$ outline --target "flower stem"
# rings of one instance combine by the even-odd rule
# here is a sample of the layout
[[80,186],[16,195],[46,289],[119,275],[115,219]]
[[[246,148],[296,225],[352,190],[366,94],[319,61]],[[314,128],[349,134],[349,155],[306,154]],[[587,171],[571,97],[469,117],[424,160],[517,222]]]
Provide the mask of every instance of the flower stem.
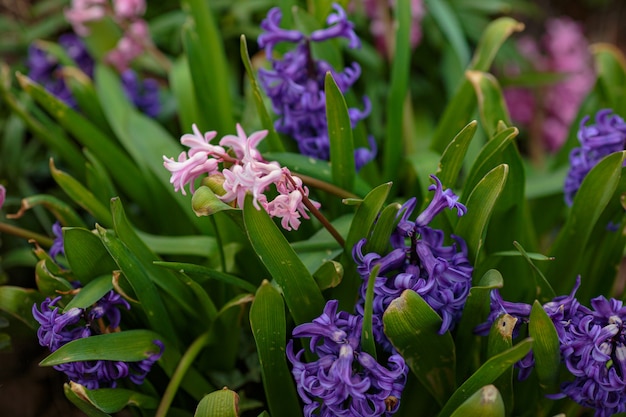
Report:
[[34,240],[42,246],[49,247],[53,245],[53,239],[47,236],[33,232],[29,230],[18,227],[5,223],[0,222],[0,233],[5,233],[9,234],[29,240]]
[[303,198],[303,203],[309,210],[322,224],[329,232],[332,236],[339,244],[341,247],[345,247],[345,240],[328,220],[317,208],[304,193],[302,189],[301,191]]
[[163,395],[160,403],[156,412],[155,417],[166,417],[178,389],[187,371],[202,349],[208,344],[210,337],[210,329],[197,338],[189,347],[180,360]]
[[325,191],[331,194],[343,199],[350,198],[359,198],[359,196],[335,185],[312,177],[300,174],[297,174],[293,176],[299,177],[303,182],[309,186],[313,187],[320,190]]

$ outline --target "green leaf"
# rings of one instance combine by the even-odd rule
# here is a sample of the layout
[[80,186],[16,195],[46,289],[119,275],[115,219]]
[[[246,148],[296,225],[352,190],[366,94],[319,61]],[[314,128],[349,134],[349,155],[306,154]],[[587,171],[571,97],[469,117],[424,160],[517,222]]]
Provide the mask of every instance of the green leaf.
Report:
[[466,77],[472,85],[477,98],[482,123],[488,137],[493,137],[497,132],[498,123],[503,122],[508,126],[512,125],[508,111],[501,89],[495,77],[490,73],[478,71],[466,71]]
[[95,217],[97,221],[107,226],[111,226],[111,215],[108,209],[102,205],[95,195],[74,178],[68,174],[62,171],[57,169],[51,158],[50,163],[50,169],[52,176],[57,184],[62,188],[69,197]]
[[143,409],[156,409],[159,401],[155,398],[132,390],[119,388],[105,388],[90,390],[80,385],[70,381],[70,389],[82,399],[88,402],[99,410],[105,413],[116,413],[122,410],[128,406],[134,406]]
[[36,283],[40,293],[46,296],[55,297],[60,294],[68,294],[73,288],[68,280],[60,276],[54,275],[60,271],[51,271],[55,266],[54,262],[42,258],[37,264],[35,270]]
[[[514,241],[513,244],[526,260],[531,267],[537,290],[537,296],[541,302],[547,302],[553,299],[556,295],[552,287],[545,277],[541,271],[532,261],[531,256],[533,254],[528,254],[524,249],[519,243]],[[535,259],[537,256],[543,257],[542,259],[548,260],[552,260],[552,258],[544,257],[540,255],[536,254]]]
[[32,329],[37,329],[40,325],[34,318],[32,314],[32,309],[34,304],[39,304],[43,301],[45,297],[37,291],[32,289],[28,289],[16,286],[2,285],[0,288],[0,309],[23,322]]
[[499,391],[494,385],[486,385],[478,390],[463,403],[452,413],[451,417],[505,417],[505,406]]
[[197,122],[200,118],[194,86],[190,74],[189,63],[187,57],[183,54],[175,60],[169,73],[169,83],[171,91],[176,98],[180,130],[185,131],[192,129],[192,125]]
[[79,308],[86,309],[102,298],[108,292],[113,289],[112,277],[110,273],[109,275],[104,275],[94,279],[82,288],[80,290],[65,307],[62,311],[65,313],[72,308]]
[[154,261],[154,264],[174,271],[178,271],[190,276],[199,283],[202,283],[210,279],[220,281],[233,286],[241,288],[245,291],[254,293],[257,289],[256,286],[236,276],[219,271],[215,269],[200,265],[191,263]]
[[238,417],[238,409],[239,397],[237,393],[225,387],[221,390],[212,392],[204,397],[199,403],[194,414],[194,417]]
[[[546,277],[553,282],[557,293],[565,293],[570,291],[575,280],[578,269],[578,259],[582,258],[583,253],[595,224],[612,197],[621,177],[622,166],[626,152],[617,152],[606,157],[589,172],[583,181],[574,199],[573,205],[566,221],[549,252],[550,256],[554,257],[554,261],[548,263],[544,269]],[[584,280],[582,286],[586,286]]]
[[[340,261],[344,268],[344,277],[341,284],[337,287],[331,290],[332,298],[339,300],[339,308],[348,311],[353,310],[356,299],[355,295],[361,283],[361,279],[356,272],[356,265],[352,257],[351,249],[360,239],[369,237],[370,231],[382,208],[391,188],[392,183],[385,183],[371,190],[358,207],[351,225]],[[345,250],[345,248],[350,248],[350,250]]]
[[458,180],[458,177],[464,161],[467,151],[477,129],[478,124],[475,120],[468,123],[454,138],[446,147],[441,157],[438,169],[436,173],[444,188],[454,188]]
[[343,277],[343,267],[340,263],[335,261],[330,260],[325,262],[313,273],[313,277],[321,290],[323,290],[336,287],[341,281]]
[[[518,319],[508,314],[503,314],[494,322],[490,330],[487,348],[487,353],[488,357],[493,357],[511,348],[512,346],[512,337],[515,326]],[[513,376],[513,366],[506,370],[494,381],[494,385],[498,388],[506,405],[506,410],[512,410],[514,403]]]
[[73,404],[80,410],[85,413],[89,417],[111,417],[110,415],[98,409],[97,407],[90,403],[83,397],[76,392],[77,390],[80,394],[84,388],[80,385],[79,385],[72,382],[64,384],[64,393],[67,399]]
[[325,77],[326,114],[328,125],[328,132],[330,143],[330,157],[333,183],[346,190],[351,191],[354,187],[355,170],[354,147],[351,123],[346,102],[329,70]]
[[157,340],[162,340],[162,336],[152,331],[143,329],[134,329],[125,331],[91,336],[74,340],[62,346],[42,360],[38,365],[43,366],[52,366],[71,362],[97,360],[104,360],[134,362],[146,359],[160,352],[160,347],[153,342]]
[[371,236],[365,245],[365,251],[368,253],[372,252],[381,254],[386,253],[390,245],[390,240],[391,234],[394,230],[399,220],[397,216],[401,206],[399,203],[393,203],[384,208],[372,228]]
[[[469,80],[464,79],[453,97],[449,101],[443,114],[438,123],[431,142],[431,149],[442,152],[448,145],[452,137],[467,124],[476,106],[475,94]],[[523,24],[509,17],[501,17],[491,22],[485,30],[478,44],[468,70],[488,71],[498,50],[502,44],[513,32],[523,30]]]
[[55,216],[63,226],[84,226],[84,223],[81,217],[77,214],[73,208],[63,201],[53,196],[45,194],[40,194],[31,196],[22,199],[21,206],[17,214],[11,215],[7,215],[7,218],[18,218],[22,216],[24,212],[38,206],[43,206]]
[[534,339],[533,352],[535,363],[534,369],[537,373],[540,384],[545,388],[554,389],[558,379],[560,360],[560,343],[558,335],[552,320],[545,311],[537,299],[533,304],[529,320],[529,334]]
[[310,322],[319,315],[323,309],[325,302],[320,290],[315,281],[309,272],[265,210],[257,210],[252,203],[252,196],[247,194],[244,206],[243,214],[246,230],[252,246],[260,259],[270,273],[282,292],[290,312],[296,324]]
[[210,258],[217,254],[218,250],[216,238],[211,236],[190,235],[188,236],[167,236],[156,234],[152,234],[136,230],[137,233],[154,254],[167,255],[193,255]]
[[434,0],[425,0],[425,6],[429,13],[436,22],[438,26],[445,36],[452,47],[458,60],[462,66],[466,66],[470,60],[470,49],[462,29],[462,26],[450,5],[446,1]]
[[233,130],[235,124],[233,115],[230,76],[224,45],[220,32],[208,3],[202,0],[184,0],[183,3],[188,14],[188,18],[183,28],[183,44],[189,63],[190,74],[196,91],[197,108],[202,110],[200,115],[202,119],[196,121],[201,130],[216,130],[224,134]]
[[269,132],[266,141],[270,151],[277,152],[284,152],[285,148],[280,138],[275,129],[273,121],[268,112],[265,106],[261,89],[260,88],[254,71],[250,59],[245,35],[242,34],[240,38],[240,53],[251,87],[255,105],[263,127]]
[[486,229],[494,207],[499,196],[503,189],[507,179],[508,173],[508,165],[499,165],[484,176],[472,191],[468,198],[466,203],[467,213],[459,219],[454,233],[463,237],[468,245],[468,257],[473,265],[477,265],[477,257],[482,246]]
[[261,367],[265,397],[272,416],[277,417],[294,417],[302,415],[302,411],[291,374],[287,365],[285,352],[286,328],[286,319],[283,299],[280,294],[266,279],[261,285],[256,293],[255,298],[250,309],[250,324],[255,341]]
[[443,404],[456,388],[455,375],[456,358],[454,342],[450,333],[438,334],[443,320],[426,302],[419,294],[411,290],[405,290],[400,297],[393,300],[383,315],[384,330],[385,334],[404,359],[409,367],[439,404]]
[[67,261],[74,276],[84,285],[96,277],[105,274],[110,274],[113,270],[117,269],[117,265],[106,250],[102,242],[95,233],[83,228],[75,228],[69,227],[63,229],[64,243],[64,248]]
[[404,146],[405,135],[402,128],[404,124],[404,110],[405,98],[409,89],[408,87],[411,55],[410,38],[411,21],[410,0],[398,0],[395,9],[394,19],[397,23],[394,54],[391,66],[391,77],[386,106],[386,114],[388,119],[386,125],[386,139],[383,145],[383,179],[387,181],[395,181],[402,163],[402,157],[405,153]]
[[145,314],[149,325],[152,329],[157,330],[168,340],[178,342],[177,334],[161,297],[155,285],[147,271],[142,264],[137,256],[131,252],[127,246],[110,232],[98,226],[97,228],[99,236],[105,247],[120,269],[132,287],[137,298],[140,303]]
[[489,359],[471,376],[457,389],[444,406],[438,416],[441,417],[449,417],[458,407],[483,386],[493,383],[498,377],[516,362],[524,357],[530,350],[533,344],[532,338],[526,338],[515,346]]

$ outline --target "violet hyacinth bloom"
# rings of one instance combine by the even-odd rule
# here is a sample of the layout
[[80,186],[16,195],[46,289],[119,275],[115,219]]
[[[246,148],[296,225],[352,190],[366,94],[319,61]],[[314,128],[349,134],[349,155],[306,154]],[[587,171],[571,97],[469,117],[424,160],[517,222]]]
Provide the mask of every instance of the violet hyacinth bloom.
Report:
[[[39,307],[35,303],[32,308],[32,314],[40,326],[37,332],[40,345],[48,348],[52,353],[65,344],[74,340],[108,332],[119,331],[121,317],[120,308],[130,309],[130,304],[114,291],[110,291],[88,309],[72,308],[64,312],[56,305],[62,296],[52,299],[46,298]],[[106,388],[115,388],[120,379],[127,378],[137,385],[141,384],[154,364],[160,357],[164,349],[163,343],[157,339],[153,342],[159,350],[140,362],[129,362],[105,360],[98,360],[71,362],[53,366],[53,368],[66,374],[69,380],[82,385],[89,389]]]
[[360,240],[353,249],[353,256],[357,265],[357,270],[364,281],[361,287],[360,298],[356,307],[358,314],[363,314],[368,278],[374,266],[380,264],[380,269],[375,281],[373,307],[373,326],[376,341],[388,350],[392,348],[382,330],[382,316],[387,307],[407,289],[417,292],[442,318],[442,325],[438,333],[442,334],[451,329],[460,318],[466,299],[469,294],[473,269],[467,258],[467,248],[463,238],[456,236],[451,236],[456,242],[449,246],[444,245],[444,232],[427,226],[435,216],[446,208],[455,209],[460,217],[466,212],[465,206],[457,201],[458,197],[449,189],[444,191],[438,178],[433,175],[434,183],[428,189],[436,192],[428,207],[413,221],[408,220],[416,206],[416,199],[412,198],[405,203],[400,210],[400,220],[390,239],[392,250],[385,255],[374,253],[363,253],[367,239]]
[[126,95],[134,104],[138,110],[150,117],[154,118],[159,115],[161,108],[161,103],[159,93],[159,87],[157,81],[151,78],[147,78],[142,81],[138,79],[137,73],[130,69],[126,69],[121,75],[122,84]]
[[604,109],[597,112],[595,116],[595,124],[587,125],[589,115],[581,120],[578,136],[581,146],[573,149],[570,153],[570,168],[567,175],[564,186],[565,201],[570,207],[573,203],[574,197],[581,185],[585,177],[603,158],[612,153],[622,151],[626,148],[626,122],[619,116],[613,113],[612,109]]
[[401,394],[406,382],[408,369],[403,358],[397,354],[389,355],[387,366],[383,366],[367,353],[361,350],[360,343],[362,323],[362,316],[355,316],[343,311],[337,312],[338,300],[329,300],[326,305],[323,314],[309,323],[299,325],[293,331],[293,337],[310,337],[310,351],[320,359],[308,363],[302,361],[304,349],[294,353],[294,340],[289,340],[287,347],[287,357],[293,366],[292,373],[295,379],[298,393],[304,402],[304,416],[309,417],[313,416],[326,417],[342,416],[351,417],[368,417],[391,416],[399,407]]
[[[360,76],[361,68],[355,61],[342,71],[336,71],[328,62],[313,58],[310,46],[310,42],[320,42],[331,39],[342,38],[348,39],[350,48],[360,48],[360,41],[354,30],[354,24],[348,20],[344,10],[337,4],[333,4],[334,11],[327,19],[328,28],[313,31],[308,37],[299,31],[283,29],[279,26],[282,15],[279,8],[272,8],[260,25],[264,31],[258,38],[259,47],[265,48],[266,55],[272,66],[271,70],[259,69],[259,79],[263,88],[271,100],[274,111],[279,117],[275,123],[276,130],[294,138],[301,154],[328,161],[330,155],[330,144],[327,130],[326,105],[324,86],[326,73],[330,72],[342,93],[346,92]],[[376,144],[373,137],[368,137],[370,149],[358,147],[355,151],[355,161],[357,169],[373,159],[376,153]],[[371,107],[369,100],[364,97],[364,109],[348,108],[352,128],[369,114]],[[281,59],[275,59],[273,53],[275,46],[280,42],[296,43],[295,48],[283,55]]]
[[52,229],[53,235],[54,233],[55,238],[52,245],[49,250],[49,254],[52,259],[56,260],[57,256],[61,255],[65,256],[64,247],[64,242],[63,238],[62,227],[58,221],[53,224]]

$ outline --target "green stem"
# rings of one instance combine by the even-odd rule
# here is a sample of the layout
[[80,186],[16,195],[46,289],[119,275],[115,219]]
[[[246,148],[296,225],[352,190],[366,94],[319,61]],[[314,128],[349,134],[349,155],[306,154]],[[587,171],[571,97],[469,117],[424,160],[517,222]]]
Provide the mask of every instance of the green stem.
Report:
[[190,346],[181,358],[179,363],[173,374],[167,387],[163,395],[160,403],[155,415],[155,417],[166,417],[178,389],[187,371],[202,349],[208,344],[210,336],[210,330],[200,335]]
[[53,245],[53,239],[47,236],[36,233],[29,230],[18,227],[5,223],[0,222],[0,233],[5,233],[9,234],[29,240],[34,240],[42,246],[49,247]]

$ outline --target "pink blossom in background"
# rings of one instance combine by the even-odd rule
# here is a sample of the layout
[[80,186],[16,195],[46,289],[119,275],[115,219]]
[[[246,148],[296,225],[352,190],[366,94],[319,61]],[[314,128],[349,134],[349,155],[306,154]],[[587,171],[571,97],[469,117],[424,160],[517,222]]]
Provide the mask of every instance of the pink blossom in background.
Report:
[[[521,38],[517,43],[518,51],[532,64],[534,71],[563,73],[563,80],[543,87],[541,90],[518,87],[506,88],[503,93],[513,121],[527,128],[536,120],[540,120],[541,126],[539,133],[541,142],[546,149],[551,152],[557,151],[565,143],[570,128],[585,97],[591,89],[595,81],[593,62],[589,49],[589,44],[583,33],[581,25],[566,16],[547,20],[545,33],[540,42],[528,37]],[[508,75],[518,75],[519,69],[508,70]]]
[[130,62],[145,51],[145,46],[151,42],[147,24],[145,21],[140,19],[135,21],[130,24],[124,35],[118,42],[115,48],[108,53],[105,59],[115,67],[120,73],[129,68]]
[[146,8],[146,4],[145,0],[113,0],[113,8],[115,16],[123,20],[129,20],[143,16],[145,12]]
[[[396,6],[396,0],[363,0],[363,5],[366,13],[371,20],[370,27],[370,31],[374,38],[377,49],[388,57],[392,52],[390,49],[395,41],[395,25],[393,21],[393,10]],[[412,20],[410,34],[410,42],[413,49],[421,42],[422,35],[421,22],[425,12],[423,0],[411,0],[411,14]]]
[[90,33],[85,23],[101,20],[106,14],[106,10],[107,0],[72,0],[70,8],[65,10],[65,17],[72,26],[75,33],[81,36],[86,36]]
[[4,186],[0,185],[0,210],[4,204],[6,197],[6,190]]

